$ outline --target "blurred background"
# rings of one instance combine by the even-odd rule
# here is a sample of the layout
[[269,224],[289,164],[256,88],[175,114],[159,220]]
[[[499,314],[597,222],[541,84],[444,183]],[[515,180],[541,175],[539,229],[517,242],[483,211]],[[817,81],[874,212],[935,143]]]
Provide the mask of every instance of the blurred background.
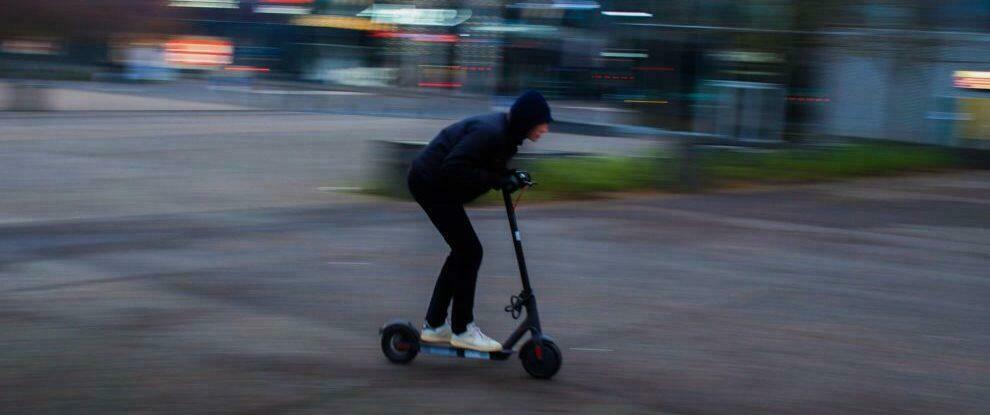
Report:
[[[98,1],[71,3],[52,1],[6,2],[3,18],[0,76],[9,80],[45,80],[158,83],[178,87],[192,80],[207,81],[206,90],[188,94],[243,92],[279,83],[300,89],[377,90],[393,93],[484,98],[494,107],[505,106],[521,89],[539,89],[559,103],[562,120],[650,126],[667,130],[702,132],[743,139],[794,140],[816,134],[891,139],[914,142],[983,147],[987,136],[988,28],[990,7],[985,0],[917,1],[583,1],[469,1],[247,0]],[[304,107],[311,110],[355,110],[313,95]],[[43,104],[8,90],[7,107],[29,109]],[[367,104],[361,111],[387,110]]]
[[[0,0],[0,414],[654,413],[669,414],[986,414],[990,405],[990,214],[990,0],[507,0]],[[396,317],[419,323],[448,248],[404,187],[409,160],[442,128],[461,117],[507,109],[519,92],[536,88],[549,97],[556,121],[541,142],[524,144],[511,165],[531,171],[539,184],[519,201],[519,222],[544,327],[563,351],[563,369],[550,383],[530,380],[515,359],[500,363],[420,357],[408,367],[391,366],[381,354],[377,328]],[[516,322],[501,312],[520,284],[500,196],[490,193],[468,210],[485,250],[475,309],[479,325],[496,340],[507,337]]]

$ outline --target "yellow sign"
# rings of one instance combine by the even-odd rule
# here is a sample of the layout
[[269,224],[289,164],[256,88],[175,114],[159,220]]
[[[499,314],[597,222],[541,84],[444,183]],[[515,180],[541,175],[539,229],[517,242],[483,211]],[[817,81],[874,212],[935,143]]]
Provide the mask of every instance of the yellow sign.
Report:
[[956,71],[954,74],[954,85],[959,88],[972,89],[990,89],[990,72],[982,71]]
[[960,137],[966,139],[990,139],[990,99],[976,98],[959,98],[958,111],[964,115],[963,119],[958,124]]
[[303,26],[332,28],[352,30],[369,31],[391,31],[395,29],[394,25],[376,23],[366,18],[345,16],[325,15],[308,15],[296,17],[293,21],[295,25]]

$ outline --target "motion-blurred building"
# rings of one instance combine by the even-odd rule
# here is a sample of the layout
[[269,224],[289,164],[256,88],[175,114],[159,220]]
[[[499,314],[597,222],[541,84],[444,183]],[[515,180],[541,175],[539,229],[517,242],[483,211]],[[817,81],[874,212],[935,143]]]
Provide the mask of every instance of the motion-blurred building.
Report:
[[[983,146],[987,138],[990,59],[990,3],[984,0],[874,0],[861,2],[802,0],[691,0],[687,1],[571,0],[170,0],[102,2],[100,8],[76,4],[49,8],[23,3],[8,11],[17,17],[0,29],[0,74],[76,79],[87,72],[65,66],[97,66],[101,72],[120,72],[122,79],[166,81],[190,75],[246,85],[256,78],[317,82],[345,87],[374,87],[444,94],[473,94],[496,97],[496,104],[526,88],[538,88],[558,101],[594,101],[606,104],[600,109],[625,113],[624,122],[747,140],[805,139],[823,135],[869,137],[942,144]],[[56,0],[38,0],[52,6]]]

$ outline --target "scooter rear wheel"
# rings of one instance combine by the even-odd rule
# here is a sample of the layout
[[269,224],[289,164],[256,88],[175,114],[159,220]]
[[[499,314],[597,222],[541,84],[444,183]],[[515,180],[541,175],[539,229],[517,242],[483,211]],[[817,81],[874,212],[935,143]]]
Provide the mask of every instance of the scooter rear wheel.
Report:
[[536,343],[531,339],[526,342],[522,347],[519,354],[523,367],[531,376],[541,379],[550,379],[558,372],[562,364],[562,355],[557,345],[551,339],[543,338],[541,347],[537,348]]
[[410,362],[416,357],[420,349],[419,332],[408,323],[393,323],[383,328],[381,336],[381,347],[384,354],[392,363],[401,364],[405,364]]

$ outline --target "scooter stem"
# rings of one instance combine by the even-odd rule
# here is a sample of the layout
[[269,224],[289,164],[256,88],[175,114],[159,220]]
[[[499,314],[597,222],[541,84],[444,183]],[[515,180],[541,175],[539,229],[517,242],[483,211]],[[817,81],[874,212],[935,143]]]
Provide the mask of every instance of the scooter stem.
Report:
[[520,271],[520,274],[523,287],[523,292],[528,293],[532,292],[529,279],[521,242],[521,237],[518,226],[510,192],[503,189],[502,192],[514,245],[515,252]]

